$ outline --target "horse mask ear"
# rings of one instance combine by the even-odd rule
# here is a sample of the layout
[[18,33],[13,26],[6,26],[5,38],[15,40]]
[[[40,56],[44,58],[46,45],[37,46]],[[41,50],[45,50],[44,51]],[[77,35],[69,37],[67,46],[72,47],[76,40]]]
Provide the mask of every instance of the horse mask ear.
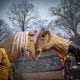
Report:
[[48,29],[44,29],[42,36],[43,40],[44,38],[48,43],[50,40],[50,31]]

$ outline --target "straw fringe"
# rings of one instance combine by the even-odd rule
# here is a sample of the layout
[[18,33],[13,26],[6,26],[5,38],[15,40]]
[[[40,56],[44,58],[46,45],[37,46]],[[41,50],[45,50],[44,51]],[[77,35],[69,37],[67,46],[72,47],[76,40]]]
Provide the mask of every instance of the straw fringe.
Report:
[[[26,49],[28,42],[28,33],[26,32],[18,32],[15,36],[13,41],[12,50],[12,54],[16,54],[17,51],[17,53],[21,52],[21,50],[22,48],[26,50]],[[16,51],[15,52],[15,50],[16,50]]]

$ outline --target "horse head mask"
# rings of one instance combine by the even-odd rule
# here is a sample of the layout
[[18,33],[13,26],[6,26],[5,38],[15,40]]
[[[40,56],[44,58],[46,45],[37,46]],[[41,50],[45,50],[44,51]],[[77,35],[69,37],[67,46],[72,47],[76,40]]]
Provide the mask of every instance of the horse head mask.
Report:
[[67,55],[69,45],[71,42],[67,39],[62,38],[54,34],[49,30],[47,29],[43,29],[45,30],[41,30],[37,39],[36,45],[36,49],[37,51],[36,55],[37,57],[40,53],[41,54],[42,51],[48,50],[52,48],[53,49],[57,51],[59,56],[62,57]]

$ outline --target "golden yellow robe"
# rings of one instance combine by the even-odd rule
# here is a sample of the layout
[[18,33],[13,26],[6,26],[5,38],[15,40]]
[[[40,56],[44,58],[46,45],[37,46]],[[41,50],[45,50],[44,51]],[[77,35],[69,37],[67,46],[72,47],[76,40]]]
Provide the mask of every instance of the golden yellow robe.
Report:
[[9,76],[10,78],[10,73],[11,65],[9,61],[8,57],[4,48],[0,48],[0,80],[8,80]]

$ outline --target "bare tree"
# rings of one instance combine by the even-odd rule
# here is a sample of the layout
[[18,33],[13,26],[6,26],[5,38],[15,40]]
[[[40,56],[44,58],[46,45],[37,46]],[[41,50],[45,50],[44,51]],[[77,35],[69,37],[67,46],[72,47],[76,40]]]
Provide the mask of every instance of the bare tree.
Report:
[[49,9],[53,15],[59,16],[59,20],[58,18],[55,22],[56,26],[60,26],[58,27],[62,26],[60,27],[65,30],[71,37],[79,35],[78,30],[78,26],[80,22],[80,1],[78,0],[61,0],[61,1],[60,5],[56,7],[52,7]]
[[0,44],[3,40],[4,42],[4,38],[5,39],[11,35],[12,33],[10,28],[6,22],[1,19],[0,20]]
[[32,5],[34,4],[30,4],[26,1],[28,0],[20,0],[17,2],[12,4],[12,6],[10,10],[10,13],[9,18],[11,22],[12,20],[12,23],[18,27],[22,28],[21,29],[21,31],[25,31],[29,26],[30,23],[36,21],[38,18],[38,14],[34,6]]

